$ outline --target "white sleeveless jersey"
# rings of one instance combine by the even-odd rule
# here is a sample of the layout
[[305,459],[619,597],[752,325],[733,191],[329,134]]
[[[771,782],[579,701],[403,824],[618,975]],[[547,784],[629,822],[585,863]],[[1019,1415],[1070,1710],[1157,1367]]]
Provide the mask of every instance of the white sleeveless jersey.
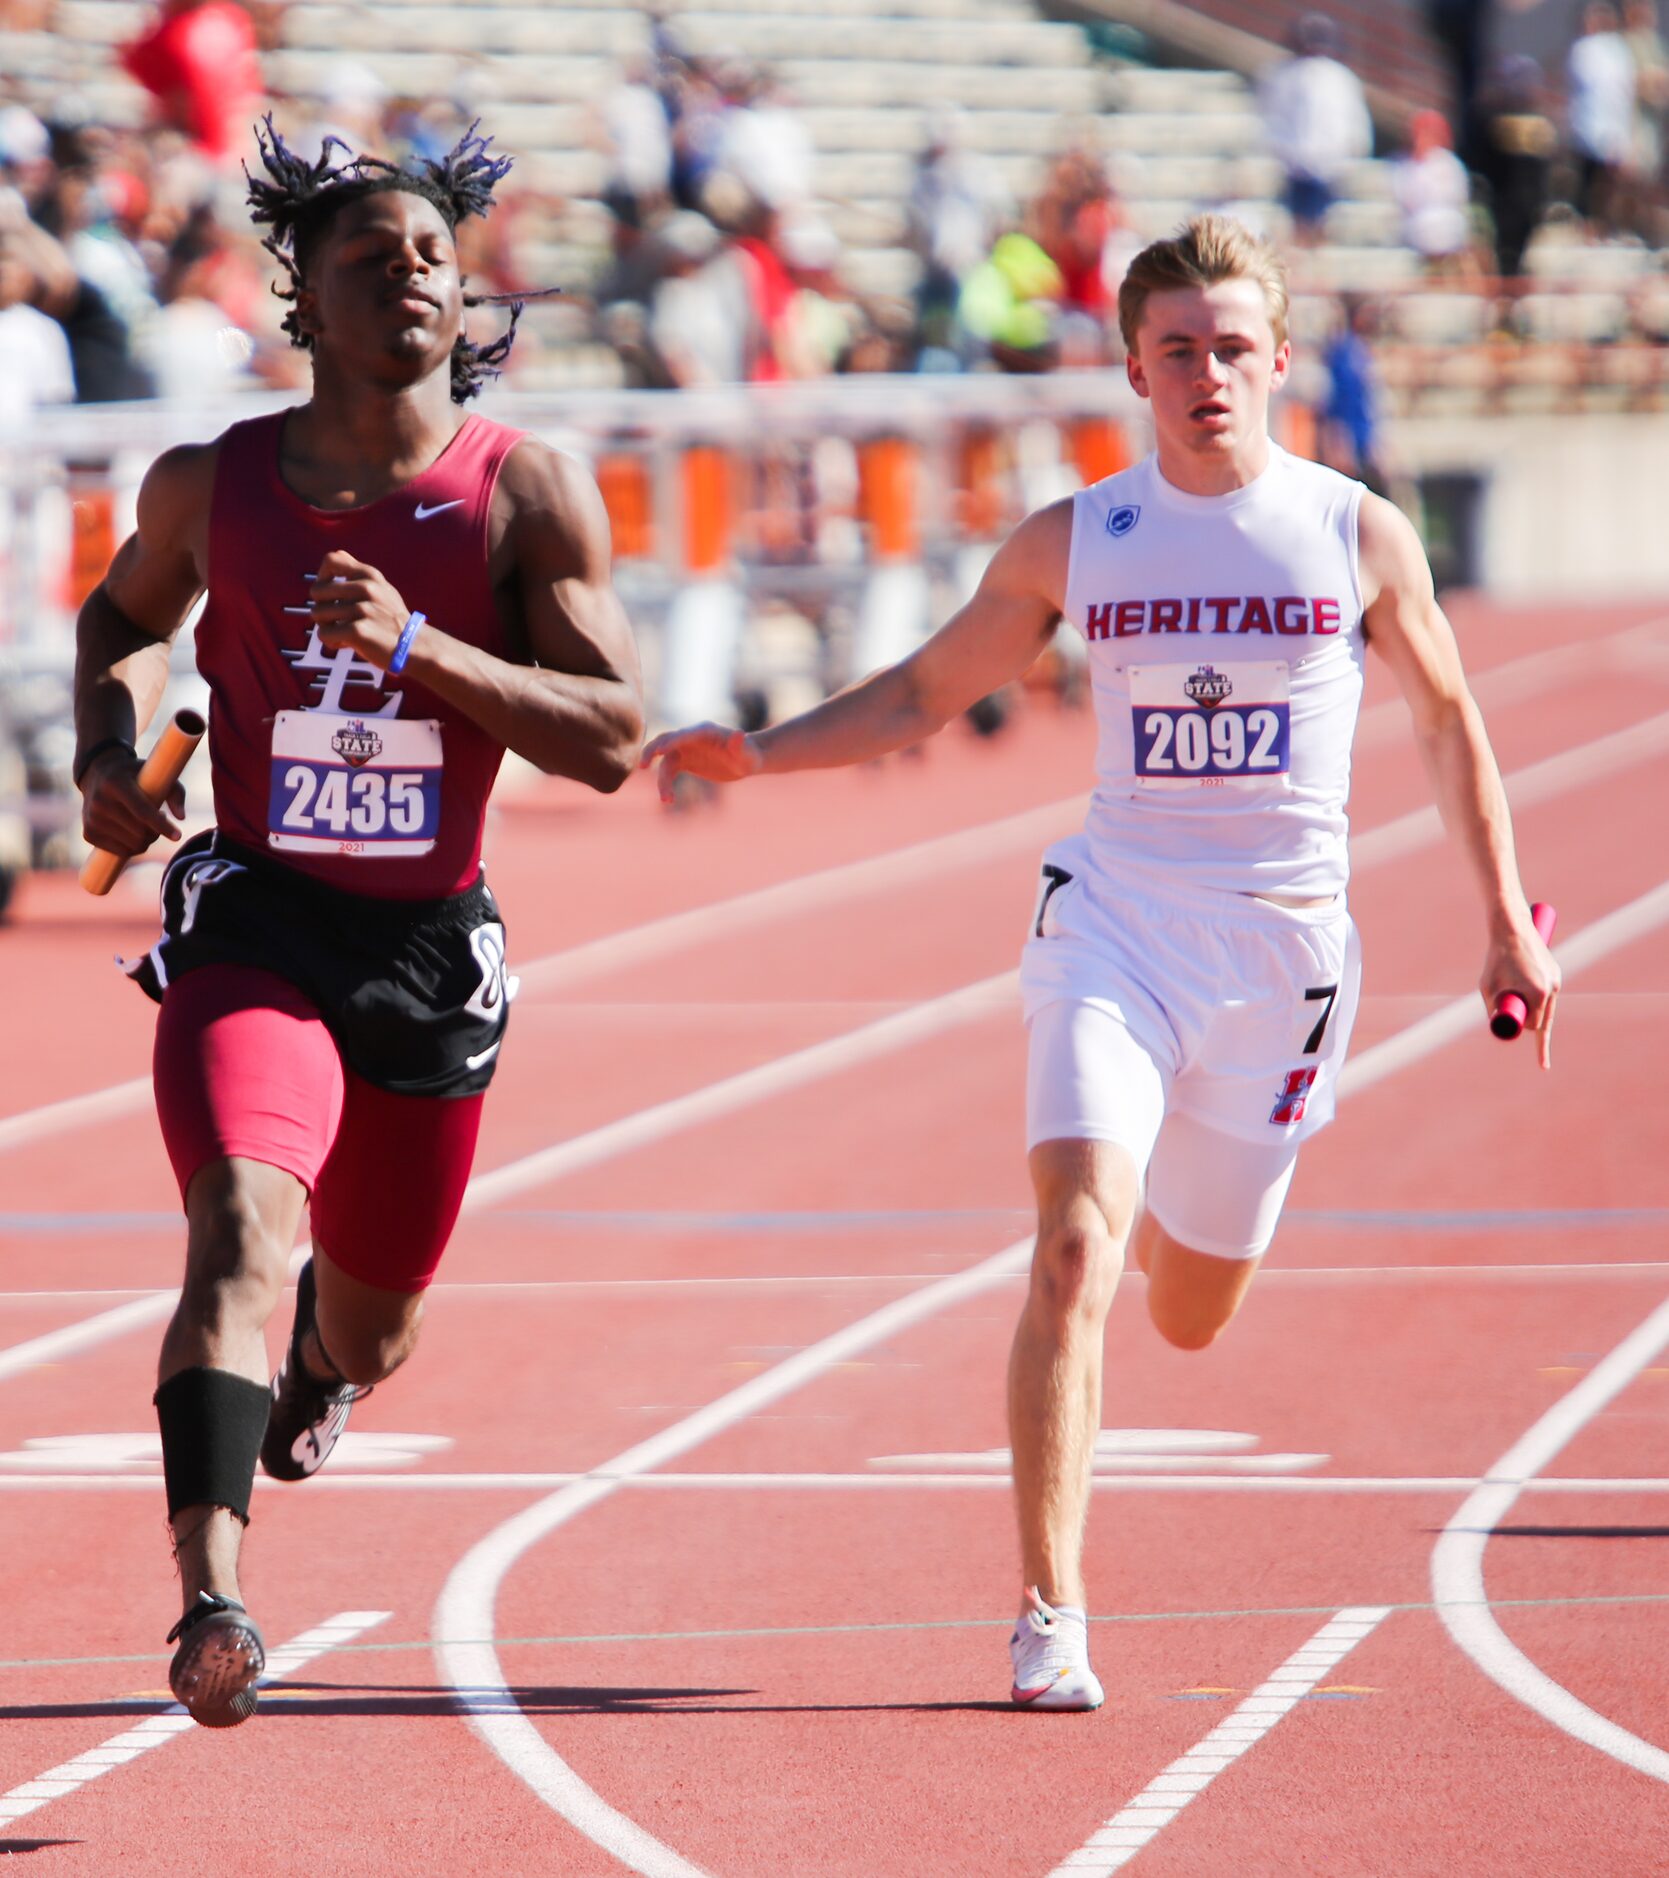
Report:
[[1065,615],[1085,635],[1099,732],[1096,785],[1085,831],[1095,867],[1110,874],[1136,867],[1220,891],[1322,896],[1343,891],[1348,873],[1346,808],[1352,742],[1363,682],[1363,609],[1356,557],[1361,484],[1272,446],[1269,465],[1249,486],[1222,497],[1192,497],[1164,481],[1155,456],[1076,494]]

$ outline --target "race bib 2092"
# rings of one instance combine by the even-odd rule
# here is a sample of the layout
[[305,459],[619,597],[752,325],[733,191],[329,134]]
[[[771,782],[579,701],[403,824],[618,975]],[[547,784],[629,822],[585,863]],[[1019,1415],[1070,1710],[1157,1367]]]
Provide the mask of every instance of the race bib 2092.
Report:
[[1255,782],[1284,776],[1290,769],[1290,681],[1288,664],[1277,661],[1198,665],[1176,664],[1129,668],[1135,778],[1141,786],[1160,788]]

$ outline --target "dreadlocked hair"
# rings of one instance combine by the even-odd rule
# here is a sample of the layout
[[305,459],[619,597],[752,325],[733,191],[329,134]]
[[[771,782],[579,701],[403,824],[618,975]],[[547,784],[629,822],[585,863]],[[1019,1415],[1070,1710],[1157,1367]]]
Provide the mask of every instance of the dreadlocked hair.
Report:
[[[262,245],[284,267],[290,285],[273,284],[274,295],[293,304],[305,281],[308,266],[334,215],[348,203],[391,189],[416,195],[436,208],[451,233],[465,218],[490,212],[494,187],[512,167],[510,158],[487,153],[491,139],[478,134],[479,120],[474,121],[450,152],[438,161],[424,158],[415,168],[352,152],[340,138],[327,136],[317,159],[310,163],[286,144],[269,113],[254,130],[266,177],[254,175],[243,165],[254,224],[271,228]],[[450,354],[451,398],[461,404],[478,394],[487,378],[499,375],[512,346],[525,299],[542,297],[544,290],[522,294],[464,294],[464,306],[508,305],[512,312],[507,330],[496,340],[477,346],[460,334]],[[293,305],[281,323],[293,346],[312,350],[314,337],[303,330]]]

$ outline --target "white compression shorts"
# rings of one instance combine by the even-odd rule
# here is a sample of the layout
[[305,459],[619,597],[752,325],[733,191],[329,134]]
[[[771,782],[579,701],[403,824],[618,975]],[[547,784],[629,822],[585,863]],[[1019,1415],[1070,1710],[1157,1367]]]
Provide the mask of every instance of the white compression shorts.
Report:
[[1184,1112],[1167,1112],[1165,1076],[1120,1020],[1097,1004],[1060,1001],[1043,1007],[1031,1021],[1027,1088],[1028,1146],[1056,1139],[1105,1139],[1125,1148],[1145,1176],[1145,1205],[1172,1238],[1191,1249],[1231,1259],[1260,1257],[1272,1240],[1298,1158],[1298,1142],[1287,1135],[1255,1142],[1222,1133]]
[[1044,890],[1020,974],[1029,1028],[1028,1147],[1053,1139],[1101,1139],[1123,1146],[1146,1181],[1146,1204],[1171,1237],[1197,1250],[1235,1259],[1262,1255],[1273,1235],[1302,1141],[1329,1120],[1360,991],[1360,956],[1355,930],[1342,901],[1320,909],[1287,909],[1249,898],[1124,877],[1113,890],[1081,871],[1087,858],[1081,839],[1057,844],[1045,858]]

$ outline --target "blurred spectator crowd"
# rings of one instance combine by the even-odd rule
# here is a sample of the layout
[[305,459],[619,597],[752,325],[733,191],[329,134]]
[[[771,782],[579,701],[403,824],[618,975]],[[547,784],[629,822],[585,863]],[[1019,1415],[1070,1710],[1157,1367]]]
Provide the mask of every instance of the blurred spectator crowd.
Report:
[[[913,291],[886,295],[852,285],[798,100],[770,67],[740,54],[692,52],[669,19],[650,18],[644,44],[591,104],[592,141],[605,169],[606,259],[591,281],[531,279],[523,227],[562,208],[513,176],[493,217],[463,231],[471,280],[496,292],[563,286],[559,338],[607,346],[624,386],[667,388],[871,372],[1036,371],[1117,361],[1117,284],[1141,241],[1093,134],[1066,139],[1017,201],[953,105],[928,106],[899,225],[915,266]],[[113,128],[67,95],[46,106],[0,67],[0,425],[30,403],[208,395],[239,385],[303,385],[306,361],[279,333],[272,269],[247,221],[240,161],[251,152],[250,124],[269,107],[292,144],[317,149],[328,134],[391,158],[444,151],[478,109],[463,81],[450,99],[393,96],[370,68],[346,56],[326,63],[308,100],[272,97],[261,59],[284,41],[284,0],[160,0],[135,38],[110,53],[150,101],[143,128]],[[1472,30],[1483,7],[1436,0],[1429,13],[1452,66],[1454,113],[1414,112],[1400,148],[1385,152],[1402,244],[1418,258],[1421,286],[1490,297],[1492,326],[1511,334],[1531,241],[1551,217],[1586,245],[1664,246],[1669,61],[1652,0],[1591,0],[1561,71],[1521,54],[1485,63]],[[1305,16],[1259,86],[1258,105],[1285,183],[1266,225],[1290,246],[1300,289],[1308,255],[1324,245],[1344,175],[1376,149],[1368,97],[1332,19]],[[1329,344],[1357,457],[1370,452],[1372,306],[1350,294],[1337,303]],[[0,34],[52,33],[54,0],[0,0]],[[538,360],[541,320],[517,357]]]

